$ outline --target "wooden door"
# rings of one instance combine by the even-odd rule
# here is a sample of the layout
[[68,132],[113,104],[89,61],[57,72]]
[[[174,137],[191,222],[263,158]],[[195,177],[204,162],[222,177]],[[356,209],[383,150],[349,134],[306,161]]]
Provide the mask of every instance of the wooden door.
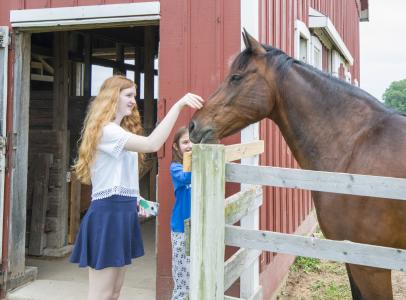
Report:
[[6,132],[6,116],[7,94],[7,75],[8,53],[9,38],[8,31],[8,27],[2,26],[0,29],[0,96],[0,262],[2,259],[3,221],[4,201],[4,190],[5,168],[5,152],[6,138],[5,140]]

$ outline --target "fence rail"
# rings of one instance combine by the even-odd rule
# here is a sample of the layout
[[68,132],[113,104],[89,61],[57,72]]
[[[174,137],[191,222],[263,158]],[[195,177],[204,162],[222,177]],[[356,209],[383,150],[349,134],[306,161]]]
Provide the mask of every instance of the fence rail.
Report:
[[[259,185],[267,185],[288,188],[297,188],[325,192],[378,197],[399,200],[406,200],[406,179],[352,174],[244,165],[228,162],[264,152],[263,141],[248,144],[227,146],[219,145],[193,145],[193,156],[191,238],[191,282],[190,299],[220,299],[235,300],[240,298],[224,296],[224,292],[241,276],[246,268],[254,265],[262,251],[267,251],[318,258],[388,269],[406,271],[406,250],[342,241],[327,240],[268,231],[261,231],[254,228],[244,228],[232,225],[258,209],[262,202],[262,189]],[[242,191],[225,199],[225,181],[249,184]],[[258,282],[252,293],[243,299],[252,300],[262,299],[262,289]],[[234,255],[224,262],[224,251],[225,245],[241,247]]]
[[379,246],[356,243],[349,241],[339,241],[322,239],[275,232],[243,229],[237,226],[226,225],[225,234],[225,245],[241,247],[248,249],[256,249],[266,251],[330,260],[341,262],[368,266],[402,271],[406,271],[406,250]]
[[255,166],[226,163],[226,181],[231,182],[255,184],[273,186],[277,187],[305,189],[314,191],[329,192],[336,193],[387,198],[399,200],[406,200],[406,180],[399,178],[353,174],[316,171],[263,166]]

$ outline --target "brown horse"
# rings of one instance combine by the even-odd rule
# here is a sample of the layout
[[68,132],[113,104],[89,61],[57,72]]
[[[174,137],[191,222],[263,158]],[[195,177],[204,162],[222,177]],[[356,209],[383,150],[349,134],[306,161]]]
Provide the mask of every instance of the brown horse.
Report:
[[[262,45],[245,32],[244,39],[247,48],[234,60],[229,75],[212,96],[203,109],[196,112],[189,126],[191,140],[196,143],[200,142],[209,143],[235,133],[250,124],[269,117],[276,123],[301,167],[305,169],[375,175],[406,178],[406,117],[386,108],[372,96],[360,89],[344,82],[290,57],[280,50]],[[321,230],[327,238],[406,249],[406,202],[393,200],[318,192],[312,194]],[[390,270],[346,264],[353,299],[393,299]]]

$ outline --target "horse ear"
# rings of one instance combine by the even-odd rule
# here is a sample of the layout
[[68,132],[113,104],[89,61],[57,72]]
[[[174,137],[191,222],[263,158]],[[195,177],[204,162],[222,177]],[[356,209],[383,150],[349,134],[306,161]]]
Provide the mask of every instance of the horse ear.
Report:
[[250,43],[247,37],[247,33],[248,34],[245,28],[243,28],[243,30],[242,35],[245,46],[248,49],[252,48],[251,47]]
[[245,28],[243,28],[242,36],[243,36],[244,43],[247,49],[249,49],[253,52],[258,54],[261,53],[266,53],[266,51],[260,43],[253,37],[247,32]]

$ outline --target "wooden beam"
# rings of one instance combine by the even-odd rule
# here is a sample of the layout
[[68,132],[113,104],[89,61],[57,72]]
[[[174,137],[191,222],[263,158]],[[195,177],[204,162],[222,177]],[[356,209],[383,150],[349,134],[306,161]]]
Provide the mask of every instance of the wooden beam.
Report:
[[238,144],[225,146],[226,152],[226,162],[229,162],[241,159],[242,158],[254,156],[260,154],[264,152],[264,143],[263,139],[258,141],[242,144]]
[[124,46],[121,44],[117,43],[116,46],[116,65],[114,66],[113,73],[116,74],[126,75],[126,70],[124,66],[123,68],[124,62],[124,58],[125,60],[124,53]]
[[80,222],[80,217],[81,189],[81,185],[80,181],[76,178],[75,172],[71,172],[70,191],[70,210],[69,227],[68,242],[72,245],[75,241],[76,235],[79,228]]
[[17,278],[24,274],[25,266],[25,248],[26,244],[25,235],[27,191],[28,149],[29,123],[30,85],[31,36],[29,33],[14,32],[13,47],[15,49],[13,75],[13,106],[14,104],[12,119],[14,132],[8,132],[8,138],[12,139],[12,148],[8,150],[13,160],[12,165],[7,167],[13,168],[11,183],[11,197],[10,202],[12,203],[10,212],[9,229],[8,249],[13,250],[8,252],[9,266],[9,278]]
[[239,192],[231,196],[226,199],[225,216],[225,224],[234,224],[240,220],[241,218],[262,205],[262,188],[259,186],[254,186],[250,188]]
[[135,46],[134,55],[135,55],[134,66],[134,79],[133,79],[136,85],[136,100],[139,101],[140,99],[140,74],[141,70],[140,66],[141,54],[141,49],[139,46]]
[[[116,55],[116,48],[110,47],[112,48],[95,48],[94,47],[92,56],[94,57],[98,57],[106,59],[115,59]],[[126,46],[124,49],[124,58],[127,59],[134,59],[135,57],[135,47],[133,46]]]
[[42,57],[38,57],[38,59],[42,64],[45,70],[49,72],[49,73],[53,75],[54,73],[54,68],[47,63]]
[[154,126],[153,121],[154,123],[154,42],[155,44],[154,27],[146,27],[144,33],[144,124],[143,124],[147,134],[151,133]]
[[224,253],[225,249],[224,244],[224,198],[225,192],[224,169],[225,152],[223,145],[205,145],[197,144],[193,146],[193,170],[192,183],[191,246],[190,299],[195,300],[206,299],[219,300],[224,298]]
[[84,66],[85,64],[84,71],[84,81],[83,92],[85,97],[90,98],[91,96],[91,92],[92,70],[91,62],[92,56],[92,36],[89,34],[85,34],[84,37]]
[[341,262],[402,271],[406,271],[406,250],[356,243],[349,241],[340,241],[319,239],[312,237],[308,237],[267,231],[244,229],[236,226],[226,225],[225,234],[225,242],[227,245],[252,249],[302,256]]
[[295,188],[315,191],[357,195],[377,197],[400,200],[406,200],[406,179],[398,178],[351,174],[316,171],[284,168],[242,165],[231,163],[226,163],[226,181],[244,183],[264,185],[288,188]]
[[190,244],[191,226],[191,219],[189,218],[185,220],[184,221],[184,227],[185,241],[186,255],[189,256],[190,256]]
[[245,249],[241,248],[225,262],[224,267],[224,290],[229,289],[236,280],[240,277],[244,270],[250,266],[259,256],[263,252],[255,249]]
[[33,155],[30,168],[32,168],[33,184],[32,182],[33,192],[32,207],[28,253],[31,255],[36,255],[38,256],[43,255],[43,251],[46,245],[45,227],[48,198],[49,170],[53,161],[53,155],[48,153],[42,153],[40,154]]
[[248,300],[262,300],[263,298],[263,291],[262,286],[259,286],[251,297],[248,298]]
[[224,298],[224,300],[245,300],[245,299],[234,297],[225,295]]
[[37,74],[31,74],[30,78],[32,79],[30,80],[37,81],[50,82],[54,82],[54,76],[45,75]]
[[68,227],[68,215],[69,208],[68,187],[66,179],[68,169],[69,157],[68,116],[69,72],[68,54],[69,36],[69,32],[54,32],[54,39],[55,65],[54,67],[55,73],[54,77],[53,92],[54,97],[53,102],[53,130],[57,131],[61,137],[61,142],[58,146],[61,154],[60,159],[55,157],[55,165],[58,170],[59,175],[56,183],[60,188],[57,197],[57,201],[54,203],[57,208],[56,216],[59,223],[58,231],[54,232],[48,234],[47,243],[47,248],[60,248],[67,245]]

